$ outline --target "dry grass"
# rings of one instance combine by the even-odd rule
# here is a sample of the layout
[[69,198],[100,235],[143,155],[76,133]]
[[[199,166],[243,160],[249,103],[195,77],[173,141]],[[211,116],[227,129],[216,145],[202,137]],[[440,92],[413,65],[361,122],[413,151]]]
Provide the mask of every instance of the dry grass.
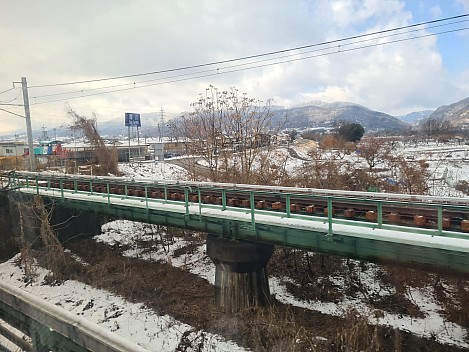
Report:
[[0,170],[25,170],[25,161],[24,157],[20,156],[16,156],[18,157],[0,157]]
[[[50,222],[51,209],[46,209],[41,196],[34,196],[30,202],[18,202],[16,205],[19,221],[19,236],[18,240],[20,247],[20,258],[21,264],[25,271],[26,278],[34,279],[33,265],[34,262],[32,252],[33,247],[39,249],[41,253],[40,260],[43,266],[52,272],[49,278],[52,281],[62,281],[68,277],[68,272],[70,260],[64,251],[63,247],[58,239],[57,235]],[[29,236],[25,234],[25,227],[29,227]]]
[[[373,318],[361,316],[352,310],[345,318],[331,316],[281,303],[274,299],[272,307],[249,309],[236,314],[226,314],[218,312],[214,309],[214,288],[208,282],[193,274],[165,263],[156,263],[133,258],[122,257],[117,250],[89,239],[68,243],[69,248],[91,265],[78,270],[72,269],[74,278],[100,288],[106,289],[124,297],[133,302],[141,302],[150,307],[160,314],[168,314],[198,329],[219,334],[255,351],[387,351],[408,351],[412,350],[435,351],[460,351],[456,347],[440,345],[436,342],[414,337],[407,333],[396,331],[392,328],[369,325]],[[187,334],[180,341],[181,351],[193,343],[193,350],[207,342],[203,334]],[[322,260],[318,257],[309,259],[312,268],[318,267],[315,275],[324,274],[328,270],[320,266]],[[308,291],[314,290],[313,285],[297,286],[299,291],[302,286],[305,298],[309,295]],[[304,255],[288,253],[292,257],[302,257],[307,268],[307,260]],[[297,273],[303,273],[308,270],[297,263]],[[295,264],[286,262],[287,269],[295,272]],[[330,263],[334,263],[334,259],[330,258]],[[282,258],[282,253],[276,255]],[[325,264],[329,263],[326,257]]]

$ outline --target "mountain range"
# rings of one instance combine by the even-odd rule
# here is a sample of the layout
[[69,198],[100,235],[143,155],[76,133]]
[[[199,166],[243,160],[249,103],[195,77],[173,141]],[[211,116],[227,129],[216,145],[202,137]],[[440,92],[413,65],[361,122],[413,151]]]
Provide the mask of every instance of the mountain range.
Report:
[[401,116],[396,116],[396,117],[405,122],[410,124],[414,124],[419,122],[419,121],[427,119],[434,111],[435,110],[424,110],[422,111],[412,112],[408,114]]
[[[349,122],[361,124],[367,132],[385,131],[398,133],[409,129],[411,125],[415,125],[427,119],[442,116],[446,119],[453,120],[459,124],[469,118],[469,97],[453,104],[442,106],[436,110],[424,110],[397,117],[381,112],[375,111],[355,103],[341,102],[328,103],[319,101],[314,101],[288,108],[276,106],[271,109],[274,120],[283,124],[285,128],[294,128],[331,127],[340,122]],[[148,136],[157,137],[159,133],[158,124],[163,134],[167,129],[165,122],[162,127],[159,113],[142,114],[142,121],[141,136]],[[109,136],[126,135],[127,131],[123,124],[123,117],[100,124],[100,131]],[[165,121],[179,117],[182,113],[167,116]]]
[[[327,103],[319,101],[314,101],[289,108],[278,106],[272,107],[273,120],[280,123],[286,128],[294,128],[298,129],[320,127],[332,127],[341,122],[349,122],[361,124],[367,132],[386,131],[398,133],[409,129],[411,125],[417,126],[426,120],[434,118],[448,120],[455,126],[469,125],[469,97],[455,103],[442,106],[434,111],[428,110],[413,112],[404,116],[395,117],[385,113],[372,110],[368,108],[354,103],[342,102]],[[175,114],[167,113],[162,121],[160,112],[141,114],[142,125],[140,132],[140,137],[155,137],[168,134],[167,121],[176,119],[183,113]],[[101,134],[110,138],[116,138],[128,135],[128,130],[124,123],[124,116],[99,123],[98,128]],[[70,135],[70,131],[66,128],[56,128],[55,133],[58,138]],[[34,131],[34,137],[38,139],[42,131]],[[14,134],[9,136],[3,136],[3,138],[14,138]]]
[[276,119],[285,121],[285,128],[331,127],[341,122],[359,123],[368,131],[388,130],[396,132],[406,130],[409,126],[407,123],[393,116],[367,108],[358,104],[342,102],[329,103],[321,102],[312,102],[287,109],[275,110],[273,113]]
[[449,121],[455,126],[460,126],[469,124],[469,97],[449,105],[444,105],[440,107],[432,113],[429,117],[429,119],[440,119],[444,120]]

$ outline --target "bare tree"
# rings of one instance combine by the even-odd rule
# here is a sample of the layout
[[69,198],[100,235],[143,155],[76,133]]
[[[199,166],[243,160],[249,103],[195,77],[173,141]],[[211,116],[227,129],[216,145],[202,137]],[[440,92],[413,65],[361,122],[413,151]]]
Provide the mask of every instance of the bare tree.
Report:
[[351,169],[348,161],[343,159],[341,153],[336,150],[330,150],[312,149],[308,153],[311,158],[310,163],[304,163],[300,170],[297,170],[297,177],[296,184],[301,187],[306,187],[330,189],[348,189],[347,182],[349,178],[348,171]]
[[369,167],[370,173],[378,165],[384,163],[384,159],[391,154],[391,150],[392,146],[386,142],[383,138],[368,138],[363,140],[362,140],[358,146],[359,156],[365,160]]
[[96,117],[88,118],[77,114],[72,108],[68,107],[67,115],[72,119],[72,124],[69,128],[74,132],[79,132],[89,141],[94,150],[94,161],[97,165],[96,172],[97,175],[106,175],[110,174],[117,175],[119,174],[117,153],[115,149],[107,147],[104,141],[96,129]]
[[454,130],[454,126],[452,126],[451,122],[442,118],[428,118],[422,125],[422,129],[424,133],[428,136],[443,136],[451,134]]
[[[228,91],[220,91],[211,85],[204,93],[200,95],[198,101],[191,104],[195,111],[183,116],[180,129],[184,138],[187,142],[188,152],[203,159],[207,175],[203,175],[202,168],[191,167],[198,172],[192,176],[204,176],[213,181],[256,183],[263,167],[273,162],[266,157],[273,151],[271,138],[278,133],[280,126],[274,124],[270,108],[270,100],[266,103],[248,97],[245,93],[239,94],[237,89],[233,88]],[[197,158],[187,159],[194,163]]]
[[384,191],[415,194],[428,194],[428,163],[423,160],[406,160],[403,156],[392,154],[392,149],[396,147],[396,141],[392,139],[370,138],[362,141],[358,146],[359,153],[355,154],[349,147],[350,143],[342,144],[332,134],[324,138],[318,149],[313,149],[308,152],[311,160],[296,170],[296,174],[292,179],[290,183],[303,187],[321,188],[366,191],[372,186]]
[[415,162],[412,163],[406,160],[402,157],[395,158],[399,171],[399,192],[411,194],[428,194],[428,186],[427,182],[428,178],[428,172],[426,163],[422,162],[415,163]]
[[[19,224],[19,240],[21,251],[21,261],[24,266],[26,279],[30,281],[34,279],[35,273],[34,267],[35,259],[52,273],[46,278],[53,281],[57,280],[61,281],[67,278],[69,271],[70,258],[66,254],[63,247],[58,238],[56,231],[51,223],[51,218],[53,210],[53,203],[49,208],[44,204],[43,200],[40,196],[34,195],[31,201],[23,202],[25,201],[16,202],[18,212]],[[33,247],[37,250],[33,251]]]

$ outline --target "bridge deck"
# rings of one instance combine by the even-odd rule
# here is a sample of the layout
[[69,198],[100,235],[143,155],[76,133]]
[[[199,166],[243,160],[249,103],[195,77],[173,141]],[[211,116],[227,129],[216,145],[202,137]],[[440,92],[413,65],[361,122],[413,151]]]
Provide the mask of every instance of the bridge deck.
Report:
[[[39,195],[54,199],[64,206],[97,212],[131,220],[141,221],[216,233],[230,238],[272,243],[299,248],[372,260],[411,263],[469,273],[469,234],[443,229],[443,213],[452,210],[462,217],[469,212],[469,206],[460,203],[467,200],[456,199],[455,204],[442,203],[440,199],[426,198],[417,202],[413,196],[399,202],[396,195],[386,195],[392,200],[372,199],[360,199],[355,193],[334,196],[285,193],[274,194],[287,202],[283,210],[259,209],[255,208],[255,199],[261,197],[273,197],[274,193],[269,193],[265,186],[260,192],[248,187],[223,189],[212,184],[191,184],[167,183],[163,184],[141,183],[128,180],[119,183],[119,179],[76,178],[68,176],[44,175],[37,174],[25,180],[17,178],[12,183],[19,192]],[[289,211],[292,197],[303,197],[315,202],[321,201],[331,210],[335,204],[375,207],[378,214],[376,221],[364,221],[335,217],[330,210],[321,216]],[[383,207],[397,207],[435,213],[433,228],[401,226],[383,222]],[[250,202],[246,207],[228,206],[227,195],[230,191],[240,193]],[[208,190],[219,193],[219,204],[204,204],[202,194]],[[149,187],[164,187],[164,200],[149,196]],[[126,190],[134,185],[141,188],[140,196],[132,196]],[[178,189],[183,199],[169,200],[169,192]],[[111,187],[125,187],[125,195],[111,193]],[[90,185],[88,190],[79,190],[78,182],[85,182]],[[93,182],[102,184],[100,191],[94,191]],[[195,193],[198,201],[190,201],[190,193]]]
[[[187,206],[184,202],[176,201],[167,201],[155,199],[143,199],[139,197],[121,197],[114,195],[90,193],[86,192],[76,192],[69,190],[49,190],[39,187],[39,193],[37,188],[24,188],[21,192],[41,195],[54,198],[63,198],[107,205],[117,205],[132,208],[138,208],[207,218],[228,219],[249,224],[260,224],[277,226],[287,229],[299,229],[317,233],[327,236],[329,231],[329,219],[324,217],[306,216],[296,215],[288,217],[283,213],[255,209],[252,214],[251,209],[243,209],[231,207],[225,210],[221,205],[211,205],[189,202]],[[458,252],[469,253],[469,235],[462,235],[456,232],[446,231],[440,236],[436,234],[423,234],[419,231],[413,232],[416,228],[400,226],[395,226],[391,229],[386,229],[370,227],[370,223],[352,220],[342,220],[338,223],[334,218],[332,224],[332,234],[375,240],[433,248],[442,249]]]

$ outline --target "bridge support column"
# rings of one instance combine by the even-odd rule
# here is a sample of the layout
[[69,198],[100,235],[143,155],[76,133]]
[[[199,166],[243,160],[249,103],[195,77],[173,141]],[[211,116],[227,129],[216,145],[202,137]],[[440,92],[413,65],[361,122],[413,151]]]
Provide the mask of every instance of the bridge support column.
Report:
[[68,208],[62,207],[54,207],[50,221],[52,225],[56,227],[57,234],[62,242],[78,236],[89,237],[101,234],[101,226],[108,221],[108,217],[106,216],[84,211],[78,212]]
[[9,259],[15,254],[19,252],[17,237],[16,239],[13,223],[9,201],[8,197],[4,194],[0,194],[0,262],[2,262]]
[[215,235],[209,234],[207,237],[207,254],[216,265],[215,280],[215,306],[221,311],[228,313],[238,312],[246,308],[257,306],[267,306],[270,302],[270,292],[266,265],[273,252],[274,246],[272,245],[242,241],[237,241],[221,238]]

